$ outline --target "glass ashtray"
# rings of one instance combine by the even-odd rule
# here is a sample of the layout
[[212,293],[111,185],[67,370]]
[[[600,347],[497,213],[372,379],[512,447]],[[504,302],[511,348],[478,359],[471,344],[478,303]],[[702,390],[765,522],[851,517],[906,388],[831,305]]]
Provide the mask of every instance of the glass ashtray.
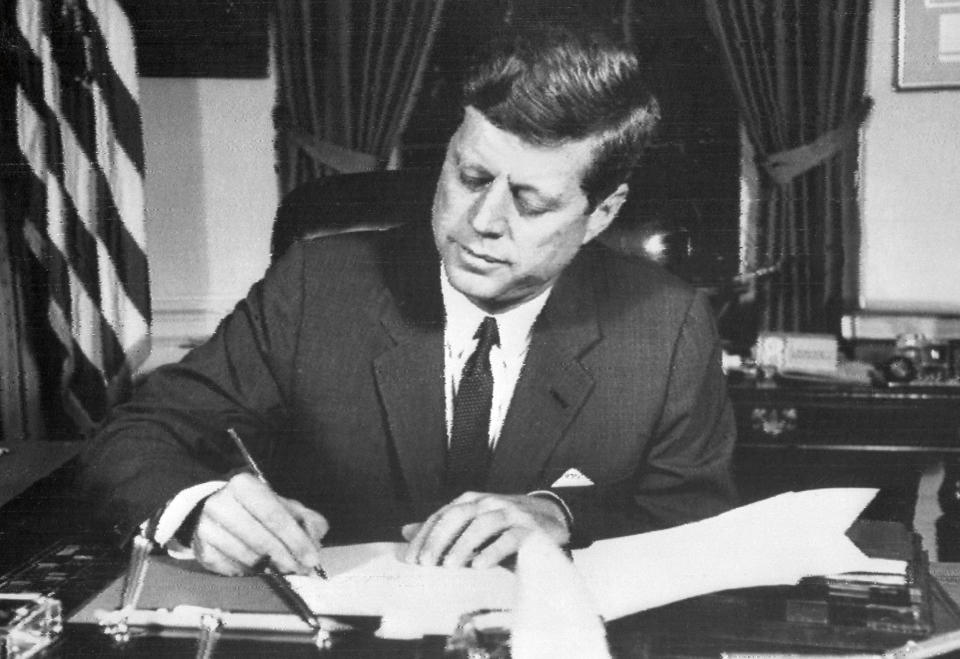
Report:
[[24,593],[0,593],[0,657],[7,659],[25,659],[33,656],[51,644],[61,633],[63,625],[61,602],[57,599],[40,594]]
[[461,615],[455,632],[448,639],[443,656],[448,659],[510,659],[510,633],[512,624],[513,612],[505,609],[482,609]]

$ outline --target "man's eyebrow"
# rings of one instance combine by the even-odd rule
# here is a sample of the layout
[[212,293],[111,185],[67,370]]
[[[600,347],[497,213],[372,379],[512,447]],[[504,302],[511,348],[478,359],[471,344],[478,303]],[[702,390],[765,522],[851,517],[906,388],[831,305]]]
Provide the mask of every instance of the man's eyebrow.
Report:
[[[537,186],[531,183],[516,182],[510,181],[509,186],[513,194],[529,194],[536,197],[536,203],[542,206],[547,210],[552,210],[562,205],[562,192],[555,195],[545,192]],[[485,166],[470,159],[469,151],[461,148],[457,148],[452,151],[455,165],[459,168],[472,170],[479,174],[493,176]]]
[[515,183],[511,181],[510,187],[514,194],[523,193],[528,193],[537,198],[538,203],[551,209],[562,205],[562,193],[554,195],[546,192],[534,185],[522,183]]
[[460,150],[453,150],[453,161],[455,166],[462,169],[469,169],[481,172],[488,173],[487,168],[470,158],[468,153]]

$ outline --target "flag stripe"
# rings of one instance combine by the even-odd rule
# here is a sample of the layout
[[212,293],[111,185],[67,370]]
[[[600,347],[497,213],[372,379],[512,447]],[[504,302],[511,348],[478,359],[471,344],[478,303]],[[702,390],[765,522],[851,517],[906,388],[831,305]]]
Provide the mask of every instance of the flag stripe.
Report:
[[71,352],[74,356],[72,372],[66,384],[66,393],[73,398],[78,409],[74,410],[74,413],[82,413],[89,419],[88,423],[93,423],[97,419],[103,418],[107,410],[107,392],[105,386],[97,386],[91,387],[88,383],[101,381],[100,374],[96,366],[88,360],[82,349],[75,343]]
[[[146,255],[118,212],[113,197],[113,190],[100,168],[92,163],[97,162],[96,132],[91,120],[94,105],[89,90],[68,95],[71,101],[61,108],[63,115],[59,119],[45,101],[42,81],[45,70],[39,57],[24,49],[24,59],[27,65],[27,76],[22,76],[24,90],[34,107],[43,117],[48,131],[48,166],[59,172],[63,171],[64,149],[62,143],[73,136],[89,163],[85,165],[98,176],[100,207],[95,218],[88,218],[87,227],[106,244],[110,259],[119,273],[118,280],[138,311],[149,324],[150,320],[149,290],[141,284],[150,278]],[[68,46],[77,42],[60,36],[50,44],[51,51],[60,53],[72,68],[80,57],[75,53],[68,52]],[[143,198],[141,194],[132,200],[136,205],[131,211],[142,214]],[[27,47],[36,50],[43,49],[44,36],[40,36],[37,44]],[[70,136],[61,134],[60,125],[73,129]],[[82,114],[68,110],[75,106],[84,109]],[[61,69],[60,80],[65,79]],[[84,276],[84,282],[92,281]],[[72,75],[79,75],[74,69]],[[58,29],[55,33],[65,32]]]
[[[108,95],[106,109],[118,143],[131,160],[139,175],[143,176],[145,172],[144,150],[139,105],[111,61],[106,40],[100,28],[100,22],[87,5],[82,7],[90,39],[92,67],[98,72],[97,81],[102,90]],[[111,2],[93,2],[93,6],[100,5],[102,14],[108,19],[113,18],[117,7]]]
[[[102,343],[92,343],[90,334],[81,332],[82,340],[71,339],[69,334],[61,334],[60,338],[65,342],[69,340],[83,344],[88,355],[97,355],[93,362],[104,364],[106,377],[116,375],[123,367],[124,357],[115,328],[110,325],[109,316],[104,314],[97,257],[99,247],[79,219],[70,197],[64,193],[63,181],[54,168],[43,168],[39,161],[30,164],[34,172],[46,172],[44,201],[50,217],[61,221],[49,221],[34,227],[35,235],[27,242],[39,260],[45,264],[50,274],[49,288],[53,304],[57,306],[66,326],[78,326],[82,330],[84,325],[97,324]],[[24,104],[19,113],[19,123],[23,128],[32,123],[29,105]],[[47,239],[42,242],[36,237],[45,231]]]
[[137,105],[133,42],[129,24],[116,0],[18,0],[16,16],[21,35],[11,34],[16,60],[18,141],[33,180],[24,232],[29,249],[47,273],[47,321],[64,350],[60,381],[65,408],[83,429],[101,417],[129,382],[130,373],[146,356],[149,343],[150,303],[148,289],[148,267],[144,248],[143,181],[144,163],[141,121]]
[[[149,279],[147,260],[139,243],[130,233],[124,221],[118,214],[112,188],[100,167],[95,165],[98,161],[97,154],[96,129],[94,123],[94,101],[90,86],[85,84],[66,84],[71,80],[75,82],[84,78],[83,70],[78,68],[83,62],[83,42],[67,35],[69,25],[50,30],[50,48],[55,61],[50,64],[60,70],[61,90],[61,125],[72,128],[72,135],[90,163],[83,164],[98,177],[96,184],[100,189],[96,197],[99,207],[86,223],[91,232],[99,236],[107,246],[110,258],[120,275],[118,279],[140,314],[149,322],[150,318],[148,290],[139,284]],[[56,129],[57,122],[51,121],[51,133],[59,138],[61,132]],[[36,98],[34,107],[41,107],[42,99]],[[142,213],[142,194],[137,211]],[[61,64],[66,63],[66,72]],[[69,138],[64,135],[62,142]]]

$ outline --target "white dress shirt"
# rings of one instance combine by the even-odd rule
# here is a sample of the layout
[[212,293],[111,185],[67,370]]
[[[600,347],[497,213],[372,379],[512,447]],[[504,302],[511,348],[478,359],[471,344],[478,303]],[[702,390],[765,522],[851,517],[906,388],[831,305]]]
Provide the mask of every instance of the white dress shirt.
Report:
[[446,427],[448,443],[453,421],[453,404],[464,365],[474,351],[478,342],[475,335],[483,319],[491,315],[497,322],[500,345],[491,347],[490,362],[493,379],[493,391],[489,430],[490,448],[494,447],[498,439],[529,347],[532,327],[549,295],[549,288],[533,299],[500,314],[489,314],[478,307],[448,282],[445,272],[441,267],[441,289],[445,313],[444,349]]

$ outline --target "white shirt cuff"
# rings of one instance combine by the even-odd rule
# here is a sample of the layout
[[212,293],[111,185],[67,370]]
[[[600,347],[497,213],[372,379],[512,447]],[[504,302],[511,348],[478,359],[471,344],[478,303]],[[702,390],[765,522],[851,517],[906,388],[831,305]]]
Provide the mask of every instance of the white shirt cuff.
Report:
[[204,499],[219,490],[226,485],[226,481],[208,481],[187,488],[179,492],[167,505],[160,517],[154,537],[155,542],[166,549],[170,556],[177,559],[194,559],[193,551],[176,540],[174,535],[194,508]]
[[574,518],[570,509],[562,497],[550,490],[537,490],[526,493],[529,496],[542,496],[551,499],[559,505],[562,511],[568,532],[573,533]]

